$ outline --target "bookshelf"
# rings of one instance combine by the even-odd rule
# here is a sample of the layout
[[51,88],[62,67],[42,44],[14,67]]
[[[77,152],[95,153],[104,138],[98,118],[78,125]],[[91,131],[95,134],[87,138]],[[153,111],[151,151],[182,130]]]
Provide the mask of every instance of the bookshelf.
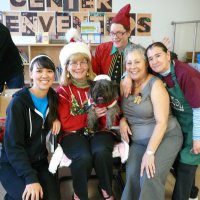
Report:
[[[56,67],[60,66],[59,57],[59,55],[60,51],[65,44],[19,44],[15,45],[17,46],[22,55],[22,57],[25,57],[24,62],[24,70],[25,82],[26,84],[30,84],[29,69],[29,64],[33,57],[34,57],[40,54],[45,54],[52,58],[53,61]],[[92,51],[93,49],[93,48],[97,45],[92,45]]]
[[40,54],[45,54],[52,58],[53,61],[56,67],[58,67],[60,64],[59,59],[59,55],[61,48],[65,45],[63,44],[34,44],[22,45],[18,44],[17,46],[19,50],[21,53],[22,57],[25,57],[25,59],[22,58],[24,62],[24,70],[25,82],[26,84],[30,83],[29,70],[29,64],[33,57],[34,57]]

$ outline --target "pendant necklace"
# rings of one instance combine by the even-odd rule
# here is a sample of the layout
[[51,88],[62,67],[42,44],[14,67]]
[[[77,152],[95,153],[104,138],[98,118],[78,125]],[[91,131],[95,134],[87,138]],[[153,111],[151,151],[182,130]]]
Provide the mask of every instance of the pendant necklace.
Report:
[[142,94],[140,93],[136,96],[135,97],[133,102],[136,104],[140,104],[142,100]]
[[[133,102],[135,103],[133,104],[140,104],[142,100],[142,95],[140,91],[134,98]],[[142,81],[138,84],[137,85],[136,87],[134,84],[134,89],[137,88],[138,88],[147,80],[148,76],[147,74],[147,77]]]

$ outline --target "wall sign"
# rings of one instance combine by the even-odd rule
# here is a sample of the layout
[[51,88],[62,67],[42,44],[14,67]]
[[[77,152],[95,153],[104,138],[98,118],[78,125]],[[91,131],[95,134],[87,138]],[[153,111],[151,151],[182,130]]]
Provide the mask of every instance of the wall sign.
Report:
[[[80,29],[81,22],[100,22],[101,26],[101,35],[109,35],[109,29],[112,18],[117,13],[112,13],[112,5],[115,0],[48,0],[10,0],[10,7],[11,11],[9,12],[0,13],[0,21],[4,24],[9,28],[12,35],[35,36],[37,32],[47,32],[62,36],[66,33],[68,29],[72,27]],[[130,21],[131,25],[131,36],[151,36],[151,13],[130,13],[131,19]],[[16,12],[16,10],[20,10],[22,12]]]

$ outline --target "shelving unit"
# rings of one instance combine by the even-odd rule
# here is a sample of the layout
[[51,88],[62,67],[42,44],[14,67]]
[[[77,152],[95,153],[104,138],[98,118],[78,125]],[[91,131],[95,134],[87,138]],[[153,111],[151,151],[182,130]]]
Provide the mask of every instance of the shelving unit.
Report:
[[[56,67],[60,66],[59,57],[59,55],[60,51],[65,44],[26,44],[28,45],[21,44],[17,44],[17,46],[20,52],[22,52],[26,54],[28,58],[28,62],[26,63],[24,63],[25,82],[26,84],[30,84],[29,67],[29,63],[32,59],[34,57],[40,54],[45,54],[52,58],[53,61]],[[92,45],[92,51],[94,47],[98,45]]]
[[60,64],[59,59],[59,55],[61,48],[65,45],[63,44],[34,44],[22,45],[18,44],[17,46],[20,52],[22,52],[26,54],[28,58],[28,62],[26,63],[24,63],[25,83],[27,84],[30,83],[29,70],[29,64],[32,59],[33,58],[38,55],[41,54],[45,54],[52,58],[53,61],[56,67],[58,67]]
[[[191,63],[197,63],[197,54],[200,54],[200,52],[194,52],[194,59],[193,56],[193,52],[186,52],[186,62]],[[192,60],[193,59],[195,60]]]

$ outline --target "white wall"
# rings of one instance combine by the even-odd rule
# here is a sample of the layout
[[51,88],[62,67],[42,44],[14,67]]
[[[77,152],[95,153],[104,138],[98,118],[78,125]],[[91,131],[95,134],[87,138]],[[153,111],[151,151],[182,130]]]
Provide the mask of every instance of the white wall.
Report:
[[[200,20],[200,0],[113,0],[113,12],[116,12],[127,3],[131,3],[131,12],[136,13],[152,13],[152,27],[151,36],[147,37],[137,36],[132,36],[132,41],[135,43],[139,43],[145,46],[145,47],[152,42],[152,40],[156,41],[160,41],[165,36],[169,37],[172,44],[173,40],[173,27],[171,24],[172,21],[185,21]],[[175,51],[179,56],[180,59],[183,59],[186,51],[193,51],[193,42],[194,24],[190,24],[188,25],[177,25],[176,38],[175,47]],[[0,11],[9,11],[9,0],[1,0],[0,7]],[[200,51],[200,23],[198,29],[197,45],[196,50]],[[16,43],[21,43],[21,37],[13,38]],[[30,37],[26,38],[22,38],[24,42],[32,41]],[[105,38],[105,40],[109,40],[109,38]]]

